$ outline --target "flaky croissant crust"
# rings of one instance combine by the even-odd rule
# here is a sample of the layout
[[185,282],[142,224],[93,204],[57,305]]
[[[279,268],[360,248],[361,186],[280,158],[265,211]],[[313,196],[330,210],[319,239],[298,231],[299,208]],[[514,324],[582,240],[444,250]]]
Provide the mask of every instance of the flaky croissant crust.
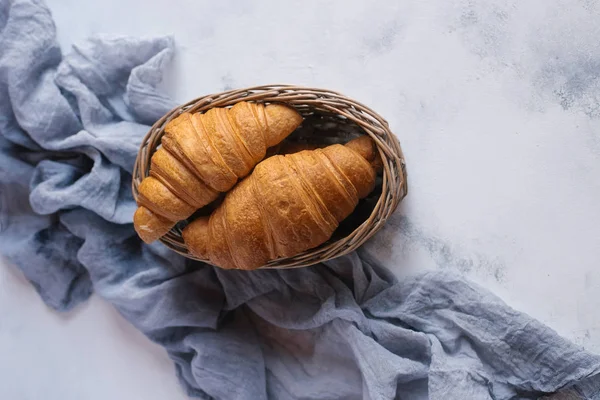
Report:
[[138,208],[134,215],[134,226],[139,236],[147,243],[154,241],[165,234],[179,221],[189,218],[195,211],[216,199],[220,192],[225,192],[232,188],[239,179],[247,175],[264,157],[268,148],[279,143],[301,124],[302,117],[293,109],[283,105],[240,102],[229,108],[213,108],[204,113],[184,113],[168,123],[160,147],[152,156],[149,176],[142,181],[138,188]]
[[373,142],[368,136],[363,136],[345,145],[336,144],[322,149],[301,151],[293,154],[273,156],[259,163],[252,173],[227,194],[223,202],[209,217],[201,217],[189,224],[183,231],[183,238],[191,253],[223,268],[255,269],[274,259],[293,256],[326,242],[338,226],[357,206],[359,199],[366,197],[374,189],[378,156]]

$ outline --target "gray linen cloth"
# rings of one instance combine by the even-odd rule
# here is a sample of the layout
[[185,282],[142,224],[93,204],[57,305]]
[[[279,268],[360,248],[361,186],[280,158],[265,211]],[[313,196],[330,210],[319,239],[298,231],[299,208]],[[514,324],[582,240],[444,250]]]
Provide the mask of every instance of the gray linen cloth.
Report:
[[66,311],[88,298],[93,290],[112,304],[139,330],[166,349],[186,390],[193,397],[223,399],[527,399],[566,388],[581,398],[599,399],[600,357],[582,350],[533,319],[509,308],[493,295],[458,276],[445,272],[432,272],[399,281],[365,255],[352,254],[311,268],[285,271],[224,271],[202,264],[187,261],[158,244],[142,245],[130,224],[135,205],[130,192],[130,174],[139,143],[151,123],[174,105],[157,90],[163,67],[173,55],[173,41],[167,37],[149,40],[93,38],[63,56],[55,38],[55,27],[48,9],[39,0],[0,0],[0,251],[20,269],[50,307]]

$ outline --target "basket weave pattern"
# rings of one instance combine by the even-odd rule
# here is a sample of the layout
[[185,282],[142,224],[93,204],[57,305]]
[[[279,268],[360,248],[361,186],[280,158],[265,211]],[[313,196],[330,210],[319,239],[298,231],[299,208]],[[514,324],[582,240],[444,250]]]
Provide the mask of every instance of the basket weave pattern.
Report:
[[[167,123],[184,112],[202,112],[215,107],[228,107],[242,101],[251,101],[267,103],[282,103],[293,107],[304,116],[320,113],[331,115],[347,122],[352,121],[375,141],[383,162],[383,174],[381,195],[369,217],[349,235],[334,242],[329,242],[295,256],[271,261],[262,268],[286,268],[308,266],[349,253],[361,245],[380,229],[407,193],[407,181],[405,161],[399,142],[390,130],[386,121],[371,109],[360,103],[333,91],[321,89],[282,85],[268,85],[228,91],[195,99],[170,111],[155,123],[143,140],[134,167],[132,183],[133,195],[137,202],[138,194],[138,186],[149,173],[152,155],[159,146]],[[159,240],[174,251],[188,258],[206,262],[192,255],[183,241],[180,228],[176,226]]]

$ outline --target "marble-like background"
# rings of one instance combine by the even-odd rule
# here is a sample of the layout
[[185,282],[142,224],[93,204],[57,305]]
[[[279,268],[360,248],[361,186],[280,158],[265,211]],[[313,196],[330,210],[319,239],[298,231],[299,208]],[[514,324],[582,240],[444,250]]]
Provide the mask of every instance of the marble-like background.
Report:
[[[360,100],[382,114],[400,139],[408,161],[410,193],[386,228],[366,247],[399,274],[430,268],[456,268],[497,294],[509,304],[537,318],[589,350],[600,352],[600,95],[600,3],[593,0],[510,0],[300,1],[223,2],[184,0],[171,1],[107,0],[100,2],[49,0],[64,51],[92,34],[174,35],[178,51],[163,86],[178,102],[220,90],[270,83],[292,83],[333,89]],[[70,315],[58,315],[46,309],[26,282],[12,268],[0,268],[0,374],[5,381],[0,387],[1,399],[147,399],[184,398],[165,355],[124,322],[107,304],[96,298]]]

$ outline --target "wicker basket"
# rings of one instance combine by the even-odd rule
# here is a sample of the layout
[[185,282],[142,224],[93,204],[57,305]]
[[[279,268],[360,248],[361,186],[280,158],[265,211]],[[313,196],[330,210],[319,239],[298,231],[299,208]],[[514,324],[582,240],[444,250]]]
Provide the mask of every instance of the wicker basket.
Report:
[[[379,181],[371,202],[363,201],[351,216],[341,224],[331,240],[318,247],[295,256],[271,261],[262,268],[287,268],[308,266],[346,254],[356,249],[380,229],[407,193],[407,180],[405,162],[399,142],[389,129],[387,122],[371,109],[360,103],[330,90],[283,85],[267,85],[223,92],[205,96],[195,99],[170,111],[154,124],[143,140],[134,167],[132,183],[133,195],[137,202],[138,186],[143,178],[149,175],[151,156],[160,144],[166,123],[184,112],[203,112],[214,107],[229,107],[241,101],[253,101],[267,103],[282,103],[292,106],[305,117],[302,127],[285,140],[300,142],[319,142],[326,144],[333,142],[345,142],[349,136],[366,133],[374,139],[383,160],[383,175]],[[182,238],[181,231],[188,221],[183,221],[159,240],[174,251],[186,257],[206,262],[193,256],[188,250]]]

